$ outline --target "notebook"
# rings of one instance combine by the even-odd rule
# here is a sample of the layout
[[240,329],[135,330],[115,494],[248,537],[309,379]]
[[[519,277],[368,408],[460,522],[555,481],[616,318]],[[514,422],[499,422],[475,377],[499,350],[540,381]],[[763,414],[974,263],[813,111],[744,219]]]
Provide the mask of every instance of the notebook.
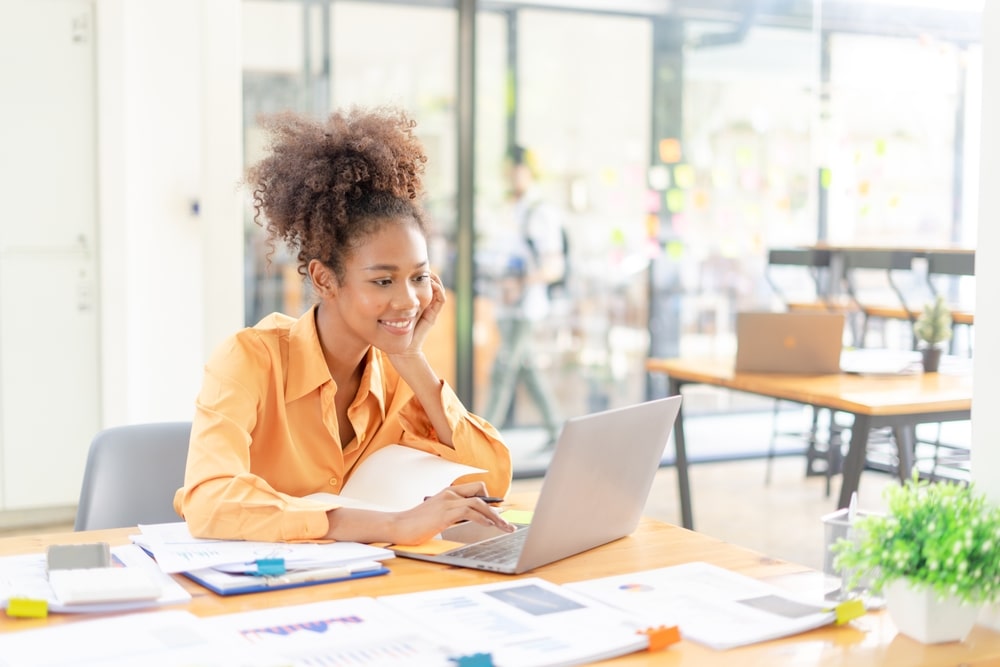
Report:
[[[673,396],[569,419],[564,424],[543,482],[530,524],[512,533],[501,533],[467,544],[452,545],[437,553],[431,544],[415,548],[398,546],[390,547],[400,556],[464,567],[510,574],[519,574],[590,549],[631,534],[638,525],[681,403],[681,396]],[[460,531],[478,532],[470,523],[461,525],[441,535],[448,540],[456,540]]]
[[736,321],[737,352],[734,371],[741,372],[809,374],[831,374],[840,372],[840,359],[843,343],[845,316],[841,313],[817,312],[739,312]]

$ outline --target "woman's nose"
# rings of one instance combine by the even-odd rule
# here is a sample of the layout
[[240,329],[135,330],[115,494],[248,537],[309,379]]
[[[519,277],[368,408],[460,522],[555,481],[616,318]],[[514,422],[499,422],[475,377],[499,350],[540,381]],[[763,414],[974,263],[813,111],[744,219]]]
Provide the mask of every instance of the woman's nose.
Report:
[[402,287],[395,292],[393,300],[393,306],[398,309],[403,310],[414,307],[419,306],[420,302],[419,295],[419,291],[416,286],[408,281],[401,283]]

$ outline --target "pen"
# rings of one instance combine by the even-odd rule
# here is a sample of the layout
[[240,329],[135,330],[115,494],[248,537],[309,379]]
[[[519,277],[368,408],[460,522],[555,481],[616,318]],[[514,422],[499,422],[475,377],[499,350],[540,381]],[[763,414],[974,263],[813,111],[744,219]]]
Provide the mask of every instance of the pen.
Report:
[[[483,496],[471,496],[471,498],[478,498],[482,500],[488,504],[494,504],[503,502],[504,498],[499,497]],[[426,501],[433,496],[425,496],[423,501]]]
[[371,562],[348,567],[323,568],[288,572],[284,575],[270,576],[264,578],[265,585],[270,586],[330,580],[349,577],[354,574],[378,569],[384,566],[378,562]]

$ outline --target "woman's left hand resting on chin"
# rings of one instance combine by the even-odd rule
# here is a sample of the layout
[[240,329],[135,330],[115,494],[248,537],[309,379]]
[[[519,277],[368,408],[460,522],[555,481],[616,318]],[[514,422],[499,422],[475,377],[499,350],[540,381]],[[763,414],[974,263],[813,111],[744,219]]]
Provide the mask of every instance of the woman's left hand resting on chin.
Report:
[[484,526],[493,526],[508,532],[513,532],[515,527],[500,517],[493,508],[481,499],[487,495],[485,485],[481,482],[472,482],[446,488],[413,508],[402,512],[384,512],[351,508],[339,508],[327,512],[330,526],[326,537],[335,540],[367,543],[374,542],[386,542],[402,545],[415,545],[425,542],[452,525],[464,521],[471,521]]
[[394,365],[405,363],[408,358],[423,358],[423,345],[430,331],[434,325],[447,300],[445,289],[440,277],[434,273],[427,273],[427,279],[431,284],[432,299],[420,314],[414,328],[410,343],[407,349],[400,353],[387,355]]

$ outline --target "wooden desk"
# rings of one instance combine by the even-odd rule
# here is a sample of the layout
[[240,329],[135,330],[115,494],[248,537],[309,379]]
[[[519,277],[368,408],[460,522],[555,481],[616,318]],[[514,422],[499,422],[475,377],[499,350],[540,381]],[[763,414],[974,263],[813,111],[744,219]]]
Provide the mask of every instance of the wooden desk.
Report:
[[[728,665],[771,667],[818,665],[865,667],[877,665],[985,665],[1000,662],[1000,633],[977,626],[963,644],[924,645],[898,634],[889,617],[881,612],[872,612],[846,625],[827,627],[780,640],[719,652],[685,640],[663,651],[638,653],[598,664],[619,665],[659,665],[713,667]],[[782,561],[675,526],[644,518],[634,535],[520,576],[539,576],[556,584],[689,562],[704,561],[801,591],[822,591],[822,575],[801,566]],[[397,558],[387,562],[392,574],[368,579],[221,598],[182,577],[177,578],[194,596],[189,604],[177,606],[201,617],[354,596],[403,593],[505,580],[508,576]],[[0,555],[43,551],[49,544],[104,540],[112,544],[125,544],[135,528],[0,539]],[[0,632],[26,629],[88,618],[92,615],[58,615],[43,619],[10,619],[0,613]]]
[[[684,384],[705,384],[852,414],[854,418],[849,449],[844,462],[838,507],[847,507],[852,493],[857,490],[865,459],[869,431],[873,428],[892,426],[900,457],[899,474],[902,480],[908,478],[913,465],[916,424],[970,419],[972,395],[972,375],[946,375],[937,373],[891,376],[870,376],[838,374],[816,376],[757,373],[734,373],[732,359],[649,359],[646,365],[648,371],[667,374],[669,382],[669,394],[679,394]],[[682,409],[675,424],[674,439],[682,518],[684,527],[693,528]]]

